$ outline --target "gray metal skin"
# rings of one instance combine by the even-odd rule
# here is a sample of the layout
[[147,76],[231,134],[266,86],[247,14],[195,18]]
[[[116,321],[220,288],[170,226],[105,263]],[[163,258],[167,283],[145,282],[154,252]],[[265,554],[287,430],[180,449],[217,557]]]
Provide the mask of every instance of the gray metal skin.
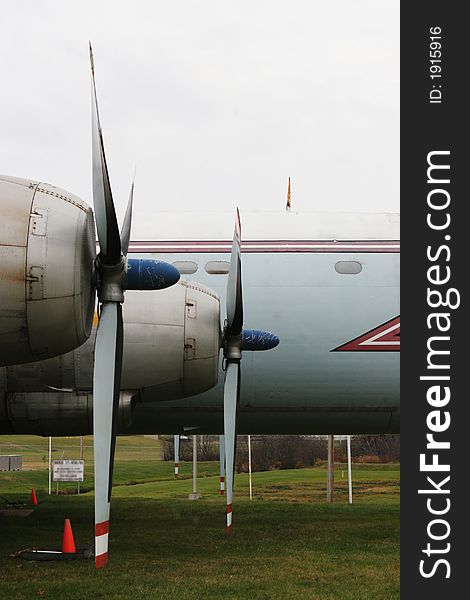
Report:
[[[282,434],[339,433],[393,433],[399,431],[399,352],[333,352],[336,348],[377,327],[400,314],[399,295],[399,271],[400,255],[393,253],[348,253],[243,254],[244,326],[273,331],[280,339],[279,346],[267,352],[252,353],[244,352],[241,364],[241,391],[238,412],[238,433]],[[182,431],[182,427],[199,427],[198,433],[223,433],[223,374],[219,373],[218,385],[204,394],[192,399],[148,404],[136,410],[132,431],[141,431],[146,421],[151,419],[156,434]],[[200,265],[199,269],[193,276],[219,293],[222,306],[224,302],[226,275],[205,275],[204,265],[211,260],[228,260],[227,254],[200,253],[184,256]],[[338,261],[356,261],[362,264],[362,271],[354,275],[337,273],[335,266]],[[169,261],[181,259],[179,255],[161,254],[159,258]]]
[[[259,252],[243,253],[244,327],[264,329],[280,336],[280,346],[264,353],[244,352],[241,364],[241,392],[238,413],[238,433],[366,433],[397,432],[399,428],[399,352],[333,352],[335,348],[375,328],[399,315],[399,253],[371,252]],[[131,328],[133,353],[124,352],[123,389],[126,389],[126,371],[137,375],[135,385],[140,387],[145,399],[135,397],[132,424],[125,426],[122,418],[119,433],[181,433],[187,428],[197,428],[196,433],[223,433],[223,372],[220,358],[218,383],[211,389],[195,396],[170,400],[162,387],[146,386],[146,380],[159,364],[149,354],[149,337],[153,338],[148,325],[142,319]],[[227,274],[207,274],[203,266],[208,262],[229,260],[228,251],[141,253],[132,255],[150,257],[169,262],[185,260],[197,263],[198,271],[188,277],[216,291],[224,307]],[[348,239],[398,239],[398,226],[384,228],[387,215],[368,218],[366,226],[377,225],[375,236],[354,232]],[[64,414],[56,412],[53,435],[91,433],[83,418],[70,421]],[[19,422],[12,409],[14,403],[9,384],[4,397],[11,400],[2,405],[0,392],[0,432],[18,431]],[[35,376],[22,371],[16,378],[15,391],[25,403]],[[339,273],[335,267],[340,261],[353,261],[362,264],[362,270],[356,274]],[[40,432],[34,419],[22,419],[20,431],[49,435],[45,420]],[[43,406],[56,406],[59,392],[43,391]],[[132,292],[142,300],[142,307],[151,305],[145,292]],[[6,375],[13,370],[0,370],[0,386],[7,387]],[[69,373],[78,367],[68,356],[59,360],[68,364]],[[307,228],[319,217],[300,215]],[[55,371],[55,387],[67,386]],[[152,296],[152,304],[162,294],[170,293],[172,287]],[[167,338],[159,343],[164,353],[169,344]],[[310,239],[321,239],[315,233]],[[70,404],[75,402],[69,392]],[[129,292],[126,304],[131,304]]]
[[19,178],[0,176],[0,205],[1,209],[0,230],[0,365],[24,363],[60,355],[84,343],[91,331],[94,301],[93,279],[93,262],[95,254],[95,241],[92,211],[82,200],[67,191],[47,184]]

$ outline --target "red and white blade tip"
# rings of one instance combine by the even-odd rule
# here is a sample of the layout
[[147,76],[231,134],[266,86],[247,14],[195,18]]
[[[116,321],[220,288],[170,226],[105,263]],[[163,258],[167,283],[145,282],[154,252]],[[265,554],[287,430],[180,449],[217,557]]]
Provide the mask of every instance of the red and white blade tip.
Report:
[[95,564],[96,568],[102,568],[107,564],[108,560],[108,547],[109,525],[109,521],[105,521],[95,525]]
[[232,504],[228,504],[226,510],[226,528],[227,534],[231,534],[232,532]]

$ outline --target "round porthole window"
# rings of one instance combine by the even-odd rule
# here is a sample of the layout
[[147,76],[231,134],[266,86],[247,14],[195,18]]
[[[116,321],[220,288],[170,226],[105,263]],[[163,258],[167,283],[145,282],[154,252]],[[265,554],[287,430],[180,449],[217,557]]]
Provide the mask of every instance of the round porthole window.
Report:
[[171,264],[181,273],[179,274],[191,274],[195,273],[198,269],[198,265],[195,262],[191,261],[175,261]]
[[230,267],[230,263],[227,261],[210,261],[205,265],[205,269],[208,274],[228,274]]
[[356,261],[340,261],[335,264],[335,269],[337,273],[342,274],[359,274],[362,270],[362,264]]

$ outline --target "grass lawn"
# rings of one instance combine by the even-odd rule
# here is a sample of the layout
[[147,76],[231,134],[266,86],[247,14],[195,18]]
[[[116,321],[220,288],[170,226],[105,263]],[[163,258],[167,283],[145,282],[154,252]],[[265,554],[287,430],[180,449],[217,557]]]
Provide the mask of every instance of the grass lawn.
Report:
[[[31,563],[7,557],[11,553],[26,547],[60,544],[64,518],[70,516],[77,545],[93,542],[93,494],[47,496],[47,472],[41,458],[48,441],[40,438],[1,436],[0,453],[19,453],[17,449],[5,449],[4,442],[24,444],[25,469],[35,465],[32,470],[15,473],[0,473],[0,496],[28,501],[31,486],[37,488],[40,504],[30,518],[0,517],[0,598],[17,599],[49,598],[66,600],[111,599],[229,599],[394,600],[399,598],[399,465],[354,465],[354,505],[347,505],[346,473],[342,464],[336,467],[335,503],[329,505],[324,501],[326,472],[324,467],[253,474],[254,500],[248,500],[248,475],[237,475],[234,508],[234,533],[229,539],[224,532],[224,499],[218,493],[218,463],[200,463],[204,475],[199,482],[200,501],[190,501],[186,498],[191,490],[191,464],[182,463],[180,480],[173,480],[173,465],[159,460],[158,442],[147,438],[119,438],[112,506],[110,541],[110,561],[106,569],[96,571],[92,560],[63,563]],[[54,442],[71,453],[67,458],[78,458],[76,438]]]

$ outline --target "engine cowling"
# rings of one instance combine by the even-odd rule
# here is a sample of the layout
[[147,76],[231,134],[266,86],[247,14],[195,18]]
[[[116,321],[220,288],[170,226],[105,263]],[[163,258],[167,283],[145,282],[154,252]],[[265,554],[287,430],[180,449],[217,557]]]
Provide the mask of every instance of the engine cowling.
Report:
[[68,352],[84,343],[90,335],[95,301],[92,282],[95,251],[95,236],[92,210],[85,202],[68,192],[50,185],[12,177],[0,176],[0,203],[2,214],[0,225],[1,274],[0,281],[0,365],[20,364],[45,359]]
[[[156,294],[138,291],[128,291],[123,309],[124,327],[124,347],[121,389],[138,390],[141,402],[171,400],[192,396],[211,388],[217,383],[220,341],[219,296],[212,290],[196,282],[180,281],[175,285]],[[58,381],[56,387],[91,390],[95,328],[88,341],[69,355],[60,358],[63,366],[54,371],[66,373],[65,361],[69,361],[73,367],[67,371],[71,377],[67,380]]]

